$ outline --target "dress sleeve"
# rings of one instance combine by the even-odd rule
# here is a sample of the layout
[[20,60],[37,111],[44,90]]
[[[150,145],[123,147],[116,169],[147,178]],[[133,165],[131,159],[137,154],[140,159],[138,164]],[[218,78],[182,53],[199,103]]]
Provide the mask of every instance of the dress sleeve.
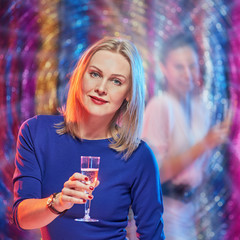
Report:
[[140,163],[137,167],[136,178],[132,187],[131,191],[131,195],[133,200],[132,204],[132,208],[134,213],[137,227],[137,234],[140,240],[160,240],[165,239],[163,229],[163,220],[162,216],[163,214],[163,210],[162,191],[161,189],[159,173],[156,160],[150,148],[144,142],[144,149],[141,155]]
[[144,115],[144,123],[142,137],[150,146],[154,153],[156,157],[159,167],[161,166],[162,160],[167,155],[170,142],[170,138],[171,126],[172,119],[169,108],[169,101],[163,97],[154,97],[150,101],[146,107]]
[[31,124],[35,122],[35,118],[27,121],[23,123],[19,130],[16,149],[15,164],[15,171],[13,177],[14,200],[13,209],[13,218],[15,223],[19,227],[17,219],[17,208],[20,202],[25,199],[36,198],[41,198],[41,172],[38,160],[35,154],[35,149],[34,142],[31,130]]

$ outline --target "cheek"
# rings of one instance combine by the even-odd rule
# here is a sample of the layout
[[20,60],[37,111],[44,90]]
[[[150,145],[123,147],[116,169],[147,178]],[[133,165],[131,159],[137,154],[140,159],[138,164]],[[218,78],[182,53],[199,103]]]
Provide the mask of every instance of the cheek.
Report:
[[170,79],[170,81],[174,81],[179,78],[180,74],[181,74],[179,70],[178,70],[174,67],[168,67],[167,69],[166,67],[165,75],[167,79]]
[[200,71],[196,70],[198,71],[194,71],[193,70],[192,75],[196,81],[197,80],[200,78]]
[[177,74],[176,71],[174,72],[169,72],[167,77],[167,81],[172,85],[174,85],[178,84],[178,83],[181,78],[180,79],[180,74]]
[[90,90],[91,88],[91,81],[89,81],[89,79],[85,77],[82,82],[82,92],[86,92]]
[[115,88],[117,89],[113,91],[112,90],[110,95],[111,100],[114,104],[118,105],[122,106],[121,105],[126,98],[127,98],[127,94],[126,91],[119,91],[119,89]]

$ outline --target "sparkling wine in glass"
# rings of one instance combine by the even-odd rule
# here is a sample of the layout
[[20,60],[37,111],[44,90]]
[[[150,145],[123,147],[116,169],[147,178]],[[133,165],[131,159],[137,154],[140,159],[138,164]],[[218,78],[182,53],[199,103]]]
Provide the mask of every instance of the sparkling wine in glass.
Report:
[[[98,178],[99,165],[100,161],[100,157],[94,156],[81,156],[81,173],[89,178],[89,183],[95,185],[96,182]],[[99,221],[99,220],[91,218],[90,215],[90,210],[91,200],[87,200],[85,204],[85,215],[84,217],[79,219],[75,219],[75,221],[90,222],[95,222]]]

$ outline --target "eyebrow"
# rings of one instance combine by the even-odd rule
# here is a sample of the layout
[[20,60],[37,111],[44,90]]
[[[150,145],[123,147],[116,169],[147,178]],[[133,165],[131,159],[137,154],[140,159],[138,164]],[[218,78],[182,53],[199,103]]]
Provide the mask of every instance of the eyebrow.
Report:
[[102,73],[102,71],[98,68],[96,66],[90,65],[89,68],[91,67],[96,69],[100,72]]
[[[124,78],[126,80],[127,79],[124,75],[120,74],[112,74],[112,76],[116,76]],[[89,68],[91,68],[91,67],[96,69],[101,73],[103,72],[97,67],[93,65],[90,65]]]

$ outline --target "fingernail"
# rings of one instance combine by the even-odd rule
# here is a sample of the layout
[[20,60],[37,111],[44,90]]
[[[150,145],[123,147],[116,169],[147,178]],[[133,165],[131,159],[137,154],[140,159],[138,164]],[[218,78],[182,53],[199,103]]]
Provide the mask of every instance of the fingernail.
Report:
[[85,199],[81,200],[84,202],[82,203],[86,203],[86,200]]
[[88,181],[88,177],[83,178],[86,180],[84,181]]
[[89,199],[93,199],[93,197],[89,195],[88,197]]
[[94,189],[94,187],[90,186],[89,189],[93,191]]

